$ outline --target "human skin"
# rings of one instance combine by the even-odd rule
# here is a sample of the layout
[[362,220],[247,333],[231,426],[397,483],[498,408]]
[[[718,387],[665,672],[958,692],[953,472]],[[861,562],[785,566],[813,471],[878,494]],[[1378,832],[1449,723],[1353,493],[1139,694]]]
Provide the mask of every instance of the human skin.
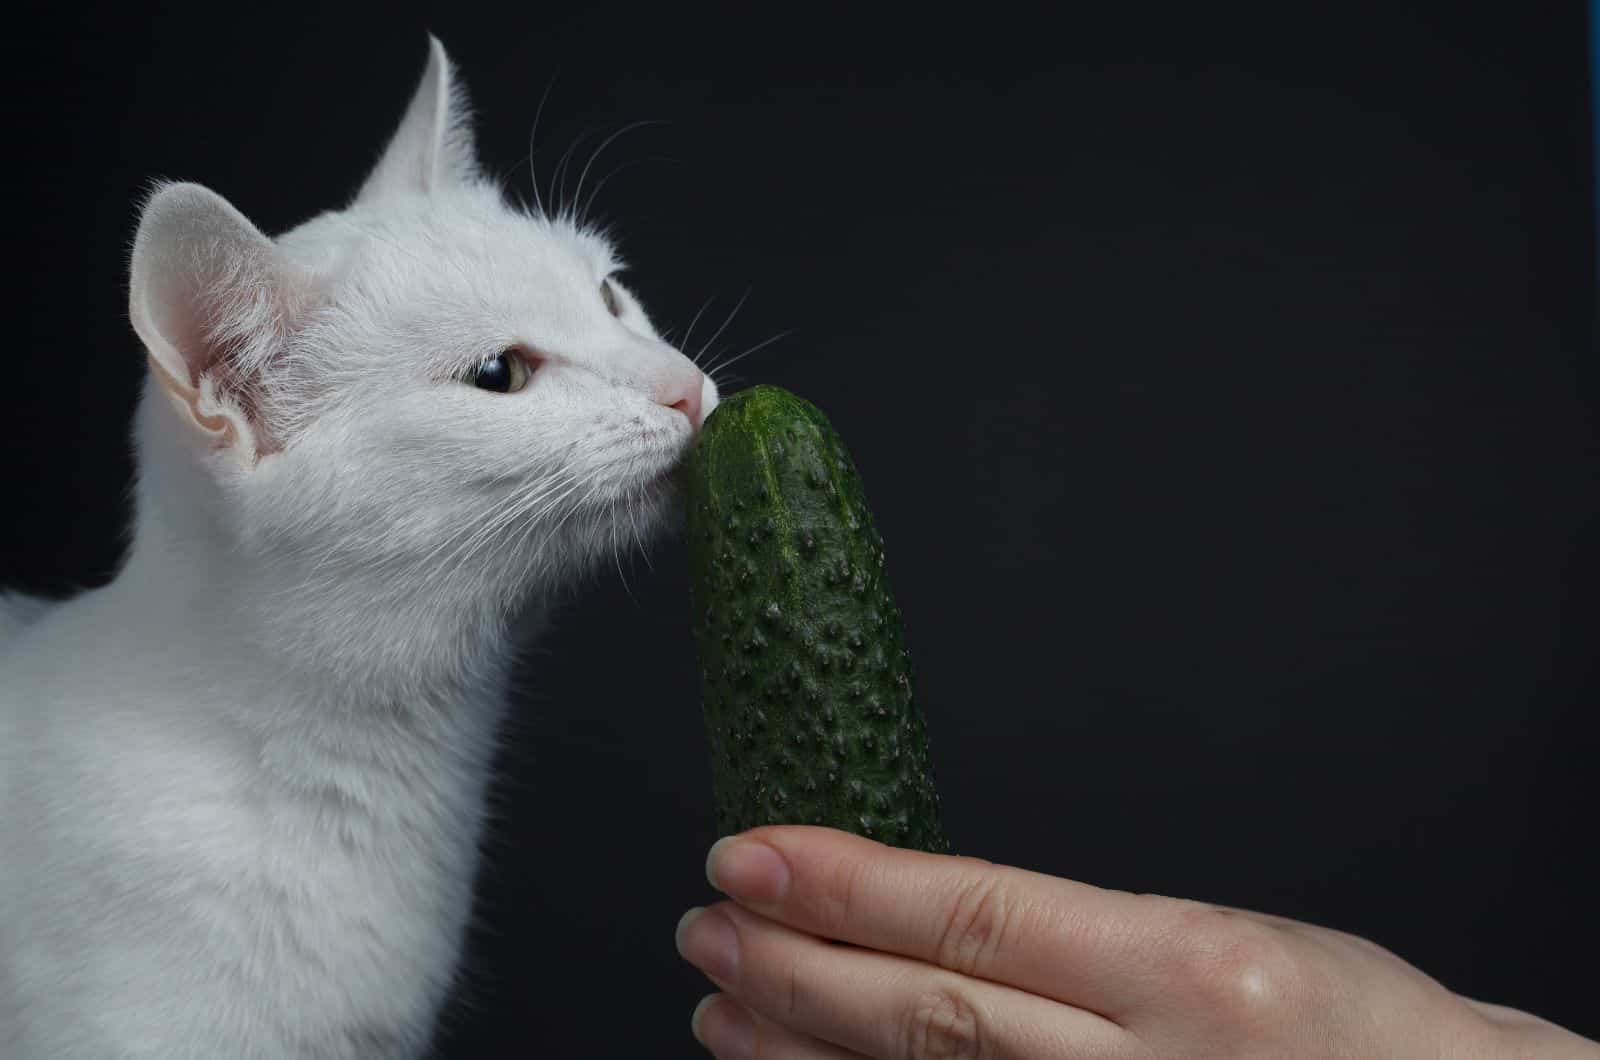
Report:
[[1155,1060],[1159,1058],[1414,1058],[1598,1060],[1600,1045],[1524,1012],[1460,997],[1382,947],[1354,935],[1289,919],[1188,900],[1105,889],[978,859],[897,849],[834,829],[790,825],[759,828],[717,841],[707,859],[707,879],[730,899],[686,913],[676,932],[679,951],[724,992],[703,999],[691,1020],[695,1036],[720,1060],[925,1060]]

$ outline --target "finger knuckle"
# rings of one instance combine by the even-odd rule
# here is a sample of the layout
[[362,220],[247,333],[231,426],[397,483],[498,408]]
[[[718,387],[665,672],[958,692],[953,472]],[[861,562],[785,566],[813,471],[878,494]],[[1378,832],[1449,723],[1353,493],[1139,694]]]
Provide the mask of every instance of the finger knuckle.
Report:
[[980,975],[983,969],[992,967],[996,956],[1003,948],[1017,913],[1017,906],[1002,880],[990,873],[974,877],[959,890],[951,906],[934,954],[935,961],[943,967],[968,975]]
[[903,1060],[977,1060],[984,1055],[984,1037],[977,1008],[955,984],[942,984],[917,995],[906,1008],[899,1022],[896,1046],[892,1055]]
[[1282,956],[1282,949],[1267,931],[1249,931],[1234,939],[1217,956],[1213,984],[1222,1011],[1244,1021],[1268,1015],[1280,1005],[1288,979],[1287,968]]
[[1216,913],[1198,919],[1205,925],[1196,931],[1183,969],[1189,990],[1197,995],[1214,1020],[1250,1037],[1270,1037],[1303,1009],[1312,992],[1312,981],[1289,940],[1277,929],[1243,918]]
[[859,858],[840,858],[827,870],[818,893],[819,900],[812,912],[826,932],[839,933],[850,924],[854,909],[859,907],[858,899],[867,883],[865,876],[867,864]]
[[786,1022],[792,1022],[798,1018],[806,1008],[810,993],[806,984],[806,977],[800,962],[796,960],[789,963],[782,996],[781,1007]]

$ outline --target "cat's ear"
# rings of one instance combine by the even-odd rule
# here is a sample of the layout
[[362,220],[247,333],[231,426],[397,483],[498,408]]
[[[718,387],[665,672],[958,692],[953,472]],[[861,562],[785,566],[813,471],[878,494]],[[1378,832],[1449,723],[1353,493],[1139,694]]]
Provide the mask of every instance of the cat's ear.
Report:
[[357,195],[357,201],[379,198],[392,193],[425,193],[475,178],[479,172],[467,98],[440,41],[430,34],[428,64],[398,129]]
[[245,460],[276,447],[271,424],[263,422],[259,401],[261,374],[283,347],[293,323],[309,302],[313,281],[304,271],[282,257],[270,239],[221,196],[198,184],[176,183],[160,186],[144,206],[130,261],[130,321],[148,351],[152,375],[175,404],[216,447],[231,447]]

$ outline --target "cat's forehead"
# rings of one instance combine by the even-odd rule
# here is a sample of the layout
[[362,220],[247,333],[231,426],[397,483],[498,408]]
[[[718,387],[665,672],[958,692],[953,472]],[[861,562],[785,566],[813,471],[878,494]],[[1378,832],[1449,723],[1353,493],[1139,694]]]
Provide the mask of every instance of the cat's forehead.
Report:
[[614,246],[603,234],[563,216],[552,217],[511,207],[494,187],[483,185],[444,195],[397,197],[322,215],[277,238],[282,251],[317,273],[348,274],[378,269],[387,273],[434,272],[447,262],[473,273],[531,276],[588,283],[623,266]]

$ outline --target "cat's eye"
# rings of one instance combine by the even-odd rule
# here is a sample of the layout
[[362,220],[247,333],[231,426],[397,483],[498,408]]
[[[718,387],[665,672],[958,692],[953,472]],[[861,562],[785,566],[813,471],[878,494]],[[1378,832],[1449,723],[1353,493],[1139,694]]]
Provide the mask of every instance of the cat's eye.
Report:
[[530,372],[528,363],[516,349],[508,349],[477,364],[462,377],[464,381],[480,389],[501,393],[510,393],[519,391],[527,385]]
[[601,286],[602,298],[607,309],[615,317],[620,317],[622,313],[621,304],[615,290],[608,279],[603,279]]

